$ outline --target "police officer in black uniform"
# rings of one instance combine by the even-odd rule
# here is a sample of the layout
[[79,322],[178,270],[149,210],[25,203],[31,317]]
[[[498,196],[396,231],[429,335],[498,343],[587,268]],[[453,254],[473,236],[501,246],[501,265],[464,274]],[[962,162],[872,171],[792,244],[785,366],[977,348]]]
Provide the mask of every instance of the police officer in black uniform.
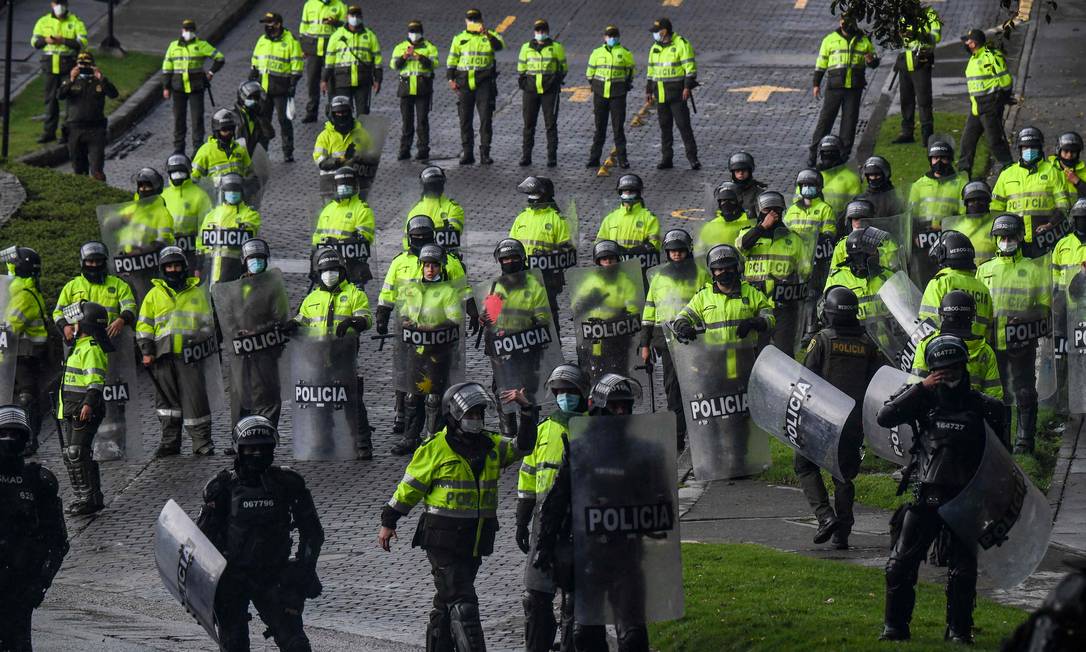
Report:
[[17,405],[0,406],[0,614],[0,650],[21,652],[31,650],[31,622],[33,610],[40,605],[69,548],[56,475],[37,463],[23,461],[23,450],[30,437],[30,427],[26,412]]
[[239,86],[234,111],[239,119],[235,135],[236,140],[244,139],[250,158],[258,145],[262,145],[266,151],[271,140],[275,138],[275,131],[267,107],[270,100],[258,81],[246,80]]
[[867,385],[884,361],[877,347],[858,320],[859,304],[854,291],[842,286],[831,286],[825,293],[823,304],[824,328],[815,334],[808,345],[804,365],[856,401],[842,431],[838,449],[839,466],[846,481],[833,479],[835,487],[834,503],[832,507],[818,466],[798,452],[794,453],[794,468],[807,499],[820,523],[814,537],[814,543],[825,543],[832,535],[834,547],[847,550],[849,533],[854,522],[853,505],[855,490],[852,480],[858,473],[861,459],[860,448],[863,441],[862,408]]
[[872,156],[866,160],[862,169],[862,174],[868,186],[860,196],[869,201],[875,209],[874,217],[878,218],[903,215],[906,209],[904,202],[892,182],[892,169],[888,160],[880,156]]
[[[308,652],[312,648],[304,632],[301,614],[305,599],[319,596],[322,589],[316,573],[316,563],[324,541],[324,532],[311,494],[302,476],[292,469],[272,464],[279,437],[276,428],[263,416],[253,415],[241,419],[233,428],[233,441],[237,454],[232,469],[220,471],[204,488],[204,503],[196,524],[228,561],[228,565],[219,582],[215,608],[220,628],[220,647],[224,652],[249,651],[249,602],[253,603],[279,649],[285,652]],[[298,549],[291,559],[292,529],[298,530]]]
[[742,209],[750,216],[755,216],[759,213],[757,204],[758,196],[768,188],[767,184],[757,180],[752,176],[755,169],[755,162],[753,156],[747,152],[742,151],[730,156],[728,166],[732,181],[738,188]]
[[[281,410],[281,399],[278,367],[283,348],[276,346],[240,356],[234,359],[244,366],[240,376],[244,379],[244,391],[248,393],[248,405],[240,408],[240,413],[233,416],[234,420],[254,414],[264,416],[277,428]],[[253,237],[241,246],[242,264],[246,270],[240,278],[250,278],[266,272],[271,249],[265,240]],[[286,306],[274,304],[270,302],[244,301],[244,309],[249,323],[262,324],[267,328],[275,328],[284,324],[276,324],[276,317],[286,313]],[[226,333],[226,338],[232,337],[236,334]]]
[[107,119],[104,113],[105,99],[118,97],[118,91],[114,85],[95,65],[94,56],[85,50],[78,55],[77,64],[71,71],[68,78],[62,82],[57,93],[58,99],[67,100],[66,124],[68,135],[68,147],[74,174],[88,175],[105,182],[104,168],[105,150],[107,142]]
[[986,422],[1002,440],[1006,426],[1000,402],[972,389],[967,368],[968,351],[962,339],[952,335],[939,335],[928,344],[924,360],[932,373],[919,383],[905,385],[878,411],[877,422],[881,427],[892,428],[908,423],[913,425],[915,434],[911,453],[913,461],[907,469],[903,485],[915,474],[914,501],[894,514],[891,525],[893,543],[886,567],[885,625],[880,640],[908,640],[919,566],[941,531],[949,534],[946,637],[950,642],[972,644],[972,614],[976,597],[977,561],[971,544],[962,541],[947,528],[939,514],[939,507],[953,499],[971,480],[979,467],[986,443]]

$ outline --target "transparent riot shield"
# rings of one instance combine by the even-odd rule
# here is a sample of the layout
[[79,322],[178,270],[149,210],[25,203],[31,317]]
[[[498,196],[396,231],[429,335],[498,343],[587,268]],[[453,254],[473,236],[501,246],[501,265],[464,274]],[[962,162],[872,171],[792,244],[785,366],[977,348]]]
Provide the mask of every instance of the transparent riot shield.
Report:
[[245,271],[241,257],[241,248],[243,244],[257,235],[257,230],[253,224],[243,223],[230,227],[208,224],[202,225],[198,236],[202,250],[201,277],[209,284],[237,280]]
[[1026,245],[1025,249],[1026,255],[1038,258],[1050,253],[1054,250],[1057,243],[1065,236],[1073,232],[1073,225],[1061,213],[1057,219],[1033,217],[1033,224],[1034,229],[1033,242]]
[[828,382],[770,344],[763,349],[753,368],[747,388],[751,418],[758,426],[838,479],[844,480],[840,467],[838,449],[841,433],[855,405],[855,401]]
[[251,156],[252,165],[251,174],[243,179],[243,195],[244,201],[255,209],[259,211],[262,200],[270,175],[270,162],[267,151],[262,145],[257,145],[254,149]]
[[361,398],[358,392],[356,365],[358,350],[357,338],[351,330],[344,338],[303,334],[292,338],[286,348],[285,364],[280,366],[283,400],[292,404],[292,448],[295,459],[306,460],[352,460],[356,458],[355,438],[359,427],[358,415]]
[[606,372],[627,376],[638,374],[636,378],[644,387],[648,380],[646,375],[633,369],[638,363],[637,350],[640,339],[641,319],[644,303],[644,288],[641,269],[637,261],[629,260],[610,267],[594,267],[572,269],[567,273],[568,293],[576,334],[578,362],[589,375],[593,383]]
[[287,294],[281,270],[273,268],[259,274],[246,276],[234,281],[219,283],[212,286],[211,292],[229,367],[229,389],[232,424],[242,417],[256,414],[269,418],[274,424],[278,421],[280,402],[279,366],[286,338],[280,329],[290,317]]
[[126,326],[112,341],[115,350],[108,354],[109,365],[102,391],[105,409],[105,414],[93,442],[93,455],[96,460],[107,461],[125,458],[136,460],[141,458],[143,451],[140,415],[146,413],[150,408],[143,399],[138,387],[135,337],[130,328]]
[[311,257],[318,249],[326,247],[334,249],[339,253],[341,259],[346,267],[348,281],[356,285],[362,286],[373,278],[369,260],[372,252],[371,244],[361,237],[356,236],[344,239],[335,239],[327,238],[311,252]]
[[910,425],[903,424],[893,428],[884,428],[877,423],[877,414],[893,395],[905,385],[919,380],[914,376],[889,366],[883,366],[876,373],[869,384],[865,394],[863,406],[863,428],[867,448],[883,459],[904,467],[909,464],[914,433]]
[[575,620],[582,625],[653,622],[680,618],[684,611],[677,488],[675,480],[675,420],[671,414],[577,417],[570,420],[570,448],[575,580]]
[[[224,407],[224,394],[221,360],[222,355],[219,347],[218,336],[210,295],[205,285],[201,284],[176,295],[174,308],[171,312],[168,328],[176,337],[180,337],[180,352],[176,353],[179,381],[183,387],[204,385],[210,415]],[[170,348],[173,338],[168,338],[160,343]]]
[[0,312],[3,316],[3,321],[0,325],[0,401],[4,404],[14,404],[14,389],[17,359],[18,355],[18,339],[14,332],[10,322],[11,318],[9,313],[10,287],[13,277],[9,275],[0,275]]
[[1026,579],[1039,565],[1047,550],[1053,523],[1053,516],[1047,499],[1031,482],[992,431],[988,430],[983,457],[973,479],[955,498],[939,507],[939,515],[959,539],[972,549],[977,558],[980,570],[995,587],[1003,589],[1013,588]]
[[544,387],[550,370],[563,362],[561,343],[554,331],[554,322],[542,274],[539,270],[532,269],[518,273],[498,276],[475,287],[475,297],[483,324],[484,353],[490,358],[497,395],[504,390],[526,388],[530,400],[537,404],[550,403],[553,399]]
[[889,324],[877,318],[866,322],[865,327],[888,359],[892,361],[900,370],[907,372],[912,369],[916,349],[921,341],[938,330],[938,326],[931,318],[920,319],[918,315],[923,294],[912,282],[906,273],[898,271],[880,287],[877,294],[885,310],[882,314],[894,320]]
[[358,180],[359,196],[365,200],[373,184],[378,170],[382,149],[389,130],[389,121],[386,116],[371,114],[369,115],[357,115],[358,120],[369,136],[370,146],[362,152],[356,152],[355,156],[358,162],[355,166],[358,174]]
[[151,287],[151,280],[158,274],[158,253],[165,243],[159,239],[161,235],[150,222],[155,220],[155,213],[160,209],[168,216],[172,225],[172,218],[160,196],[145,200],[133,201],[117,204],[104,204],[96,207],[102,240],[111,255],[110,272],[129,283],[139,304]]
[[890,238],[879,245],[880,257],[880,264],[884,268],[895,272],[906,269],[909,260],[919,255],[910,249],[910,244],[915,236],[912,229],[912,224],[907,215],[902,214],[862,220],[863,226],[872,226],[880,229],[890,234]]
[[1068,399],[1070,412],[1074,414],[1086,414],[1086,272],[1080,272],[1068,283],[1066,302],[1066,334],[1067,342],[1066,347]]
[[768,295],[774,304],[775,327],[762,339],[769,341],[782,350],[794,354],[806,325],[806,315],[804,311],[811,291],[809,283],[817,239],[811,234],[790,231],[785,235],[776,237],[796,244],[790,261],[779,260],[773,255],[760,259],[756,256],[747,256],[746,261],[746,279],[761,278],[765,280],[752,283]]
[[707,344],[702,336],[685,344],[678,342],[668,327],[664,331],[683,398],[683,406],[695,475],[700,482],[750,476],[761,472],[770,465],[769,438],[751,419],[748,406],[748,381],[757,354],[754,348],[739,348]]
[[463,280],[432,282],[406,281],[398,285],[394,320],[389,331],[393,335],[395,364],[394,379],[396,389],[411,395],[441,395],[447,387],[463,381],[466,365],[464,300],[466,295]]
[[993,319],[996,331],[992,336],[998,345],[993,348],[1005,351],[1010,360],[1004,381],[1004,402],[1009,405],[1032,405],[1053,396],[1056,390],[1056,371],[1051,311],[1052,297],[1051,273],[1047,256],[1042,258],[1022,258],[1012,262],[1013,270],[1004,265],[988,264],[978,271],[978,277],[989,286],[993,296]]
[[167,590],[199,623],[217,644],[219,638],[218,623],[215,611],[215,600],[218,584],[226,568],[226,560],[177,503],[171,499],[166,503],[157,520],[154,537],[154,547],[155,561],[161,581]]

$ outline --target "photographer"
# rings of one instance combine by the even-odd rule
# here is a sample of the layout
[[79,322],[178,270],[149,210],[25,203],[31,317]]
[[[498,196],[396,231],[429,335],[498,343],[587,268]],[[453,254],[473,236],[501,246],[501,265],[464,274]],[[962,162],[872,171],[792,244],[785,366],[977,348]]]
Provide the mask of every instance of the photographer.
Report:
[[104,105],[107,98],[115,98],[119,95],[116,88],[96,66],[93,55],[85,51],[78,55],[77,64],[71,71],[68,79],[62,82],[57,97],[68,102],[67,109],[68,146],[74,174],[89,175],[104,182],[104,156],[107,139],[107,120],[104,113]]

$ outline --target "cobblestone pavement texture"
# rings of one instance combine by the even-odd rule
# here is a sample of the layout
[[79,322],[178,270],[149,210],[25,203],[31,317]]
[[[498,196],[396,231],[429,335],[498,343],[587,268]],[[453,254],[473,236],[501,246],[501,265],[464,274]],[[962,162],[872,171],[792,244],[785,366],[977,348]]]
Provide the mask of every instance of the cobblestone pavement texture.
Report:
[[[548,17],[554,36],[565,44],[570,62],[569,86],[586,86],[582,71],[606,24],[617,23],[623,31],[623,42],[635,52],[641,80],[651,39],[647,28],[658,15],[670,15],[677,31],[693,41],[699,64],[698,114],[692,119],[705,169],[656,171],[659,130],[652,115],[642,127],[627,129],[632,170],[645,180],[647,205],[660,216],[662,226],[696,228],[703,216],[705,187],[723,179],[729,154],[745,148],[758,159],[757,177],[776,189],[787,189],[802,163],[818,107],[809,92],[812,63],[822,36],[836,24],[828,12],[829,0],[815,0],[798,11],[791,0],[747,3],[729,10],[728,20],[715,0],[685,0],[680,7],[583,1],[534,0],[530,3],[489,0],[476,3],[492,26],[516,17],[505,33],[508,49],[499,56],[499,82],[492,167],[457,167],[459,144],[454,97],[439,83],[431,116],[434,161],[449,172],[448,193],[464,205],[468,215],[465,260],[470,280],[493,274],[492,247],[524,204],[514,186],[530,172],[554,178],[560,202],[577,199],[583,255],[603,215],[615,202],[614,186],[620,169],[601,179],[583,167],[592,130],[591,104],[564,92],[560,121],[559,169],[519,168],[521,121],[515,70],[516,54],[536,17]],[[376,456],[372,462],[293,462],[290,453],[290,411],[285,409],[279,459],[305,474],[322,514],[327,540],[319,567],[326,593],[307,606],[306,619],[321,650],[351,645],[356,634],[411,646],[420,644],[433,586],[422,551],[408,548],[417,514],[401,521],[399,545],[390,556],[375,547],[378,511],[400,479],[406,460],[390,456],[392,408],[389,358],[364,337],[360,364],[364,374]],[[183,456],[157,461],[135,460],[102,465],[107,508],[97,516],[69,522],[74,546],[39,616],[39,624],[108,619],[119,609],[132,614],[131,629],[91,628],[86,635],[107,638],[120,651],[140,645],[172,650],[207,648],[207,641],[161,588],[152,560],[152,530],[158,511],[171,496],[194,515],[204,481],[229,462],[227,457],[193,458],[186,444]],[[300,261],[307,256],[310,230],[317,211],[316,170],[308,156],[321,124],[305,125],[295,121],[296,163],[284,164],[277,140],[271,145],[272,177],[264,203],[264,236],[287,272],[293,306],[307,289]],[[490,648],[515,649],[522,639],[520,595],[523,558],[511,539],[516,473],[503,475],[500,514],[503,524],[495,554],[485,560],[477,587]],[[393,75],[386,71],[386,87],[375,100],[373,114],[388,116],[392,128],[371,200],[379,224],[375,274],[379,279],[398,248],[398,234],[405,212],[417,198],[419,163],[395,161],[399,121]],[[462,6],[405,0],[378,11],[367,9],[366,21],[380,36],[386,58],[404,34],[407,20],[419,17],[444,58],[451,36],[462,28]],[[260,3],[219,45],[229,64],[216,78],[217,99],[224,103],[247,73],[249,52],[261,30],[257,20],[264,11],[280,11],[293,26],[301,9],[298,1],[268,0]],[[141,165],[163,166],[172,149],[170,106],[161,103],[139,126],[155,135],[125,159],[106,162],[110,182],[123,186]],[[996,3],[979,0],[946,4],[946,34],[956,35],[978,20],[995,25]],[[798,91],[774,93],[768,103],[751,103],[731,89],[768,84]],[[44,436],[43,460],[63,477],[55,437]],[[469,377],[489,379],[489,366],[478,350],[468,355]],[[149,412],[142,418],[145,451],[157,445],[157,423]],[[229,444],[227,414],[215,414],[215,440],[220,451]],[[888,53],[870,88],[879,89],[893,59]],[[99,612],[85,610],[78,595],[93,592]],[[535,160],[545,161],[541,128]],[[640,105],[635,92],[629,101],[631,117]],[[379,280],[368,289],[374,306]],[[572,340],[566,338],[566,354],[573,354]],[[253,624],[254,642],[263,627]]]

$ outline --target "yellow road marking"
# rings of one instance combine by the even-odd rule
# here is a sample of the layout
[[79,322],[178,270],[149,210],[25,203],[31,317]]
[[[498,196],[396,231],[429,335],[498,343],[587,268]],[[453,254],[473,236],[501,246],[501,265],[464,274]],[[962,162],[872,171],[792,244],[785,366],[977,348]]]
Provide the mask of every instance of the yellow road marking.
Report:
[[561,92],[566,93],[570,93],[569,101],[581,103],[589,101],[592,96],[592,91],[590,86],[574,86],[570,87],[565,87],[561,89]]
[[662,6],[673,7],[680,7],[684,0],[662,0]]
[[794,9],[801,10],[805,9],[809,0],[795,0]]
[[681,209],[676,209],[671,212],[671,216],[678,219],[694,221],[704,221],[705,217],[701,215],[706,212],[704,208],[683,208]]
[[[617,164],[616,156],[618,150],[613,147],[607,158],[600,167],[597,172],[597,177],[605,177],[610,176],[610,169]],[[645,119],[652,105],[652,101],[646,101],[636,115],[630,120],[630,127],[639,127],[645,124]]]
[[1020,0],[1019,5],[1019,10],[1016,19],[1021,22],[1025,22],[1029,20],[1030,13],[1033,5],[1033,0]]
[[494,31],[500,34],[507,30],[516,20],[516,16],[509,15],[505,17],[497,26]]
[[798,89],[765,85],[763,86],[757,86],[736,88],[728,89],[728,92],[733,92],[748,93],[747,102],[767,102],[773,92],[798,92]]

